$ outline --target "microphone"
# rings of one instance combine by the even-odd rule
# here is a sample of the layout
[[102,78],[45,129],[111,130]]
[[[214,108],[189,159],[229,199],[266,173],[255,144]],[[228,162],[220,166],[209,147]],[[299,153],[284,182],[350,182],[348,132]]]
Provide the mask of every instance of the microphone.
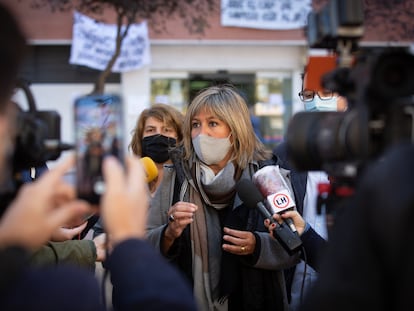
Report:
[[144,157],[140,158],[141,163],[143,166],[145,171],[146,177],[146,182],[149,183],[153,181],[158,175],[158,170],[155,163],[151,158],[147,157]]
[[280,224],[276,223],[272,216],[272,215],[266,207],[263,202],[264,198],[260,192],[252,181],[248,179],[241,179],[236,185],[236,189],[239,196],[242,201],[250,208],[257,208],[264,218],[268,219],[272,224],[275,223],[277,224],[276,228],[273,231],[273,235],[289,254],[292,254],[299,250],[302,245],[302,242],[298,235],[296,234],[283,222]]
[[[281,215],[285,211],[293,209],[295,206],[295,202],[291,195],[289,188],[286,182],[283,178],[279,170],[279,166],[270,165],[272,166],[266,166],[260,169],[254,174],[252,179],[254,184],[258,187],[262,195],[266,197],[267,205],[269,206],[271,213],[277,213]],[[297,230],[291,218],[283,219],[289,226],[293,232],[297,233]]]

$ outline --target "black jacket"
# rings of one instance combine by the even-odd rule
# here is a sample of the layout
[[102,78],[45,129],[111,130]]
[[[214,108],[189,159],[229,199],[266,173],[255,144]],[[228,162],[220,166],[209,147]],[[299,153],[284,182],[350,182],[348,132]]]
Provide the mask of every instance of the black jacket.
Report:
[[305,310],[354,310],[414,310],[414,300],[412,296],[412,287],[414,275],[414,250],[412,246],[414,210],[414,144],[395,147],[380,160],[366,168],[357,184],[355,196],[336,208],[340,211],[335,218],[335,222],[321,267],[318,279],[305,301]]

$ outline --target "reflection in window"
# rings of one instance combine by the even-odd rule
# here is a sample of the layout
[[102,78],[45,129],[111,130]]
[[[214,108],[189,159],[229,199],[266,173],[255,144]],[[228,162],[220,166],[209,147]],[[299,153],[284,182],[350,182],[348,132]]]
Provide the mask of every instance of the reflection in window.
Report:
[[174,107],[180,111],[184,113],[186,109],[188,101],[188,79],[152,79],[151,84],[151,103],[161,103],[168,104]]
[[287,109],[290,103],[286,97],[287,91],[291,86],[291,82],[290,78],[284,77],[258,77],[256,80],[256,102],[254,106],[254,114],[260,118],[261,125],[260,125],[263,141],[268,147],[273,148],[282,140],[285,130],[286,124],[285,120],[291,117],[285,114],[291,114],[291,109]]

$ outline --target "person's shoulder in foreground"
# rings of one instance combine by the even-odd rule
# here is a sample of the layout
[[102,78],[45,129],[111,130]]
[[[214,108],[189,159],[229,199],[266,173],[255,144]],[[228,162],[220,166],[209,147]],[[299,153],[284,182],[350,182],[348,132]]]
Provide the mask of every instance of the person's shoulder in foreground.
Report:
[[409,246],[409,240],[414,232],[412,221],[414,217],[414,193],[411,188],[414,183],[414,145],[408,144],[394,147],[380,160],[366,168],[357,189],[355,197],[351,202],[338,207],[341,211],[340,215],[336,216],[334,229],[321,265],[320,278],[305,301],[304,310],[414,310],[414,302],[411,296],[414,269],[412,263],[414,256],[414,249]]

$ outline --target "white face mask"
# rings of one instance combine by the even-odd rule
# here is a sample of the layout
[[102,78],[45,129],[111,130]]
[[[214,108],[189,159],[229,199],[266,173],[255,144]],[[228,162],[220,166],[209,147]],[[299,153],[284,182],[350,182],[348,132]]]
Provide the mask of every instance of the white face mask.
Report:
[[333,97],[329,99],[323,100],[321,100],[318,96],[314,96],[313,100],[304,102],[306,111],[337,111],[337,97]]
[[231,143],[230,142],[229,137],[223,138],[217,138],[201,134],[191,140],[193,144],[196,153],[199,159],[204,163],[208,165],[216,164],[223,160],[227,154],[231,147]]

